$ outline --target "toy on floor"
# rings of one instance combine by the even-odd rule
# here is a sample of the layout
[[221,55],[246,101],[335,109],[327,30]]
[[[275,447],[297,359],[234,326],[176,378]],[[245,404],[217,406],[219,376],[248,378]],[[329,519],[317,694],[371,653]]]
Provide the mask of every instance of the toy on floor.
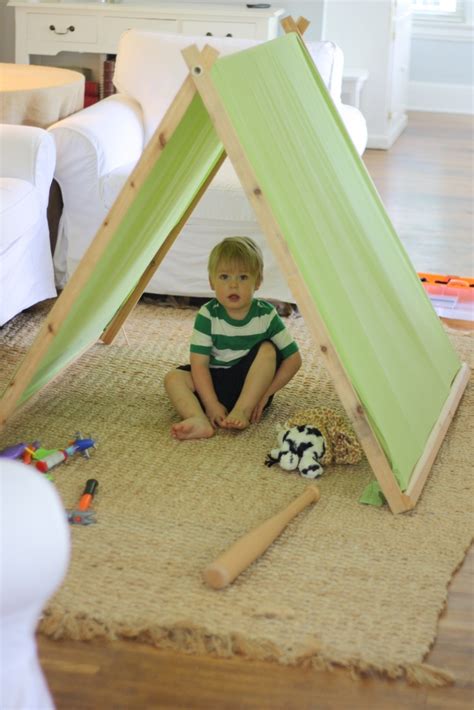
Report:
[[0,457],[12,459],[21,459],[24,464],[34,464],[39,471],[46,473],[56,466],[69,458],[76,453],[81,453],[88,459],[90,455],[89,448],[95,448],[96,440],[89,438],[85,438],[77,431],[74,440],[70,441],[67,447],[63,449],[46,449],[41,447],[39,441],[35,441],[30,444],[23,442],[4,448],[0,452]]
[[64,449],[55,450],[44,457],[38,455],[38,451],[32,454],[34,459],[40,459],[35,464],[37,469],[44,473],[49,471],[56,466],[65,461],[76,453],[81,453],[89,459],[89,449],[95,446],[95,440],[91,438],[81,438],[81,436],[78,432],[75,439]]
[[33,456],[40,446],[40,441],[35,441],[26,447],[22,455],[22,462],[28,465],[32,463]]
[[364,454],[353,430],[344,417],[327,407],[320,407],[295,413],[284,425],[281,429],[278,436],[278,446],[270,451],[265,460],[265,464],[270,467],[277,464],[286,471],[298,470],[303,477],[313,479],[321,476],[324,471],[323,465],[332,463],[341,464],[353,464],[359,462]]
[[326,448],[325,439],[319,430],[315,427],[304,425],[299,425],[281,431],[278,437],[278,448],[272,449],[265,460],[265,464],[270,467],[278,463],[284,470],[291,471],[297,469],[303,477],[311,479],[319,477],[323,472],[323,468],[320,462],[325,454]]
[[39,445],[39,442],[33,442],[32,444],[28,444],[24,442],[19,443],[5,448],[0,451],[0,457],[2,458],[17,459],[24,456],[26,453]]
[[471,324],[474,320],[474,279],[470,278],[451,275],[447,275],[423,273],[419,273],[418,275],[427,294],[430,299],[433,306],[439,317],[450,320],[464,321]]
[[213,562],[206,567],[203,572],[204,581],[214,589],[222,589],[232,582],[242,572],[250,566],[278,537],[291,520],[309,505],[317,502],[320,497],[320,490],[315,484],[311,484],[306,487],[305,491],[279,512],[275,514],[245,534],[234,543]]
[[80,525],[88,525],[96,523],[95,513],[89,509],[89,508],[99,484],[96,479],[88,479],[83,492],[76,509],[67,509],[66,511],[69,524]]

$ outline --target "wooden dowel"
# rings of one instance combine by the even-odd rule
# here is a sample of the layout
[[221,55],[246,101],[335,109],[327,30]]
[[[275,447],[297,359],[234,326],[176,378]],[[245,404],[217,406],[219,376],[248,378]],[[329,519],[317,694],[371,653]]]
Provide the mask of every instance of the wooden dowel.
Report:
[[444,405],[428,439],[423,453],[418,462],[411,476],[409,484],[407,488],[406,493],[414,507],[420,495],[437,454],[442,444],[447,431],[456,411],[462,396],[470,378],[470,369],[467,363],[463,363],[451,387],[450,393]]
[[299,32],[302,37],[309,26],[310,25],[310,21],[306,18],[303,16],[299,16],[296,22],[296,24]]

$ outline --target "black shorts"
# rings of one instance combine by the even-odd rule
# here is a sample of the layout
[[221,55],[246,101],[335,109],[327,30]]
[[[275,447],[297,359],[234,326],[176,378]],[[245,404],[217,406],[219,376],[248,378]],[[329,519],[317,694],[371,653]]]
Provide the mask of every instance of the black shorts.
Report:
[[[249,370],[255,358],[260,347],[261,343],[259,343],[248,352],[246,356],[235,365],[229,368],[210,368],[211,377],[218,400],[230,412],[233,408],[239,397]],[[282,358],[279,350],[274,345],[276,353],[276,370],[281,363]],[[191,371],[191,365],[179,365],[177,369]],[[270,405],[273,399],[273,394],[266,403],[265,409]],[[195,393],[200,402],[201,401],[196,391]],[[264,342],[272,342],[270,341],[261,341]]]

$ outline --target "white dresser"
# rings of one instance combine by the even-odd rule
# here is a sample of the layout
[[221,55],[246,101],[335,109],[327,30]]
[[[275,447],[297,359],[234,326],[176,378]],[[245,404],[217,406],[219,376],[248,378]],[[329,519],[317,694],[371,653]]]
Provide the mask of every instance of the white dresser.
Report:
[[126,2],[71,2],[64,0],[54,2],[11,0],[8,5],[15,9],[15,63],[30,63],[30,55],[55,55],[63,51],[101,54],[116,53],[119,39],[123,32],[131,28],[199,36],[212,35],[266,40],[277,37],[279,22],[285,10],[273,6],[267,9],[249,9],[244,5],[227,5],[196,3],[188,4],[156,1]]

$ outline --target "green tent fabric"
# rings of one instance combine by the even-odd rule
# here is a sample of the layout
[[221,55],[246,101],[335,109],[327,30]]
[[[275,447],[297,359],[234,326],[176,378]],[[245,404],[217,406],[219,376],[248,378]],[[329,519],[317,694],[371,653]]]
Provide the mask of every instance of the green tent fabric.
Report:
[[[401,486],[404,491],[461,365],[398,238],[372,182],[349,137],[337,111],[301,39],[294,33],[241,53],[224,57],[213,65],[212,78],[252,168],[313,299],[328,328],[331,338]],[[365,493],[364,502],[381,503],[377,485]]]
[[150,173],[108,246],[91,272],[86,285],[77,297],[22,398],[25,401],[99,338],[105,328],[137,283],[168,234],[179,221],[222,154],[223,149],[200,98],[196,95],[177,129]]
[[[212,79],[241,144],[314,302],[322,317],[349,378],[363,404],[402,490],[406,487],[461,365],[393,228],[374,187],[299,36],[292,34],[217,60],[211,70]],[[196,96],[101,257],[65,318],[22,397],[24,402],[96,341],[138,281],[169,232],[177,224],[224,151],[200,97]],[[364,498],[367,502],[380,503],[380,492],[373,485]]]

